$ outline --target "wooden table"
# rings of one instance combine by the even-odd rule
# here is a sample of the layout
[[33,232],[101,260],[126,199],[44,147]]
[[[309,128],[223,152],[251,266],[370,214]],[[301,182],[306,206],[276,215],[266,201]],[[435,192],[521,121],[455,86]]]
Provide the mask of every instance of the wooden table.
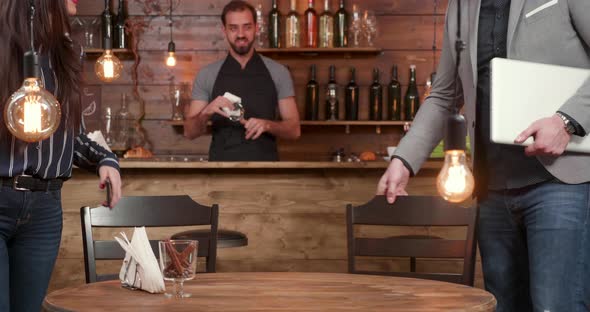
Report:
[[191,298],[183,299],[167,299],[163,294],[150,294],[140,291],[132,291],[121,288],[118,281],[101,282],[56,291],[46,296],[43,307],[48,311],[201,311],[396,311],[493,311],[496,304],[494,297],[483,290],[460,285],[426,280],[380,276],[349,274],[319,273],[269,273],[218,273],[197,275],[196,279],[185,284],[185,292],[193,294]]

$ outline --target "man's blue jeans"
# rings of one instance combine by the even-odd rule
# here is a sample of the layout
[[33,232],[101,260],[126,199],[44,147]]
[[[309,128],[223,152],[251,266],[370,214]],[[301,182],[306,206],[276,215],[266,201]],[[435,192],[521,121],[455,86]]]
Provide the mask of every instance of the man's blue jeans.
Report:
[[57,255],[61,238],[62,222],[61,191],[35,192],[17,191],[3,185],[0,189],[0,311],[5,312],[11,311],[16,312],[40,311],[46,292]]
[[489,191],[488,196],[479,203],[479,215],[478,238],[482,259],[485,286],[496,298],[498,302],[497,312],[524,312],[528,311],[573,312],[589,311],[590,297],[589,289],[590,277],[589,256],[590,252],[589,213],[590,184],[568,185],[554,180],[519,189],[499,191]]

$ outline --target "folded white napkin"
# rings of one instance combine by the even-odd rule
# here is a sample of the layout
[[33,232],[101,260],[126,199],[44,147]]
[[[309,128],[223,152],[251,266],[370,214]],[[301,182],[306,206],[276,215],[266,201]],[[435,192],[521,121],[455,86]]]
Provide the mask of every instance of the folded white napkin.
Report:
[[108,145],[101,131],[100,130],[96,130],[87,134],[87,137],[91,140],[97,143],[102,147],[111,152],[111,150]]
[[117,241],[126,252],[126,255],[121,268],[119,276],[122,284],[127,287],[133,289],[140,289],[152,293],[161,293],[165,291],[165,286],[162,274],[146,233],[145,227],[136,227],[130,242],[124,232],[120,233],[122,238],[114,237]]

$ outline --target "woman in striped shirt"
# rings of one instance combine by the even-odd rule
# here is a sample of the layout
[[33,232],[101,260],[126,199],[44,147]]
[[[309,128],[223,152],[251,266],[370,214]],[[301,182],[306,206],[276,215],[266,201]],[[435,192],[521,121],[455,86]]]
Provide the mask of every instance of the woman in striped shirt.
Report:
[[[63,182],[70,178],[73,164],[85,169],[97,172],[100,178],[99,187],[103,189],[107,179],[111,181],[113,192],[111,207],[115,206],[121,195],[121,184],[118,161],[115,155],[88,138],[81,129],[80,87],[81,83],[79,55],[75,52],[71,41],[65,34],[69,33],[68,14],[75,14],[77,0],[34,0],[36,10],[34,34],[34,46],[41,58],[41,77],[47,90],[55,95],[61,106],[62,116],[58,130],[48,139],[35,143],[28,143],[13,137],[4,125],[3,116],[0,125],[0,311],[39,311],[47,289],[59,247],[62,227],[61,187]],[[24,77],[22,65],[24,52],[30,49],[29,10],[30,2],[25,0],[1,0],[0,5],[0,60],[0,105],[3,111],[11,94],[20,88]]]

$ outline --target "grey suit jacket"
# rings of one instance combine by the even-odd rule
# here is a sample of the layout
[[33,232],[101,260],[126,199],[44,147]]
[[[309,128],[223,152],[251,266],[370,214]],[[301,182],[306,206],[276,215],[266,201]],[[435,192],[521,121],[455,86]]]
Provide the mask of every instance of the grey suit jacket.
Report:
[[[446,18],[443,47],[437,73],[437,77],[430,95],[421,106],[409,132],[401,141],[395,153],[407,161],[416,174],[432,150],[443,137],[445,125],[453,104],[452,98],[455,87],[454,75],[456,59],[455,45],[457,26],[457,6],[460,1],[462,12],[462,39],[467,42],[467,48],[463,51],[459,68],[460,86],[465,105],[464,109],[471,140],[471,147],[475,146],[473,141],[475,124],[477,73],[477,47],[480,0],[450,0]],[[590,0],[511,0],[508,34],[507,58],[590,69]],[[584,154],[566,153],[558,157],[538,157],[539,160],[552,175],[564,182],[573,184],[590,181],[590,155]],[[590,133],[590,78],[559,110],[573,117],[586,131]],[[534,103],[522,103],[530,106],[534,110]],[[560,92],[558,88],[548,92]],[[523,125],[523,130],[530,125]],[[549,90],[539,90],[544,93]]]

